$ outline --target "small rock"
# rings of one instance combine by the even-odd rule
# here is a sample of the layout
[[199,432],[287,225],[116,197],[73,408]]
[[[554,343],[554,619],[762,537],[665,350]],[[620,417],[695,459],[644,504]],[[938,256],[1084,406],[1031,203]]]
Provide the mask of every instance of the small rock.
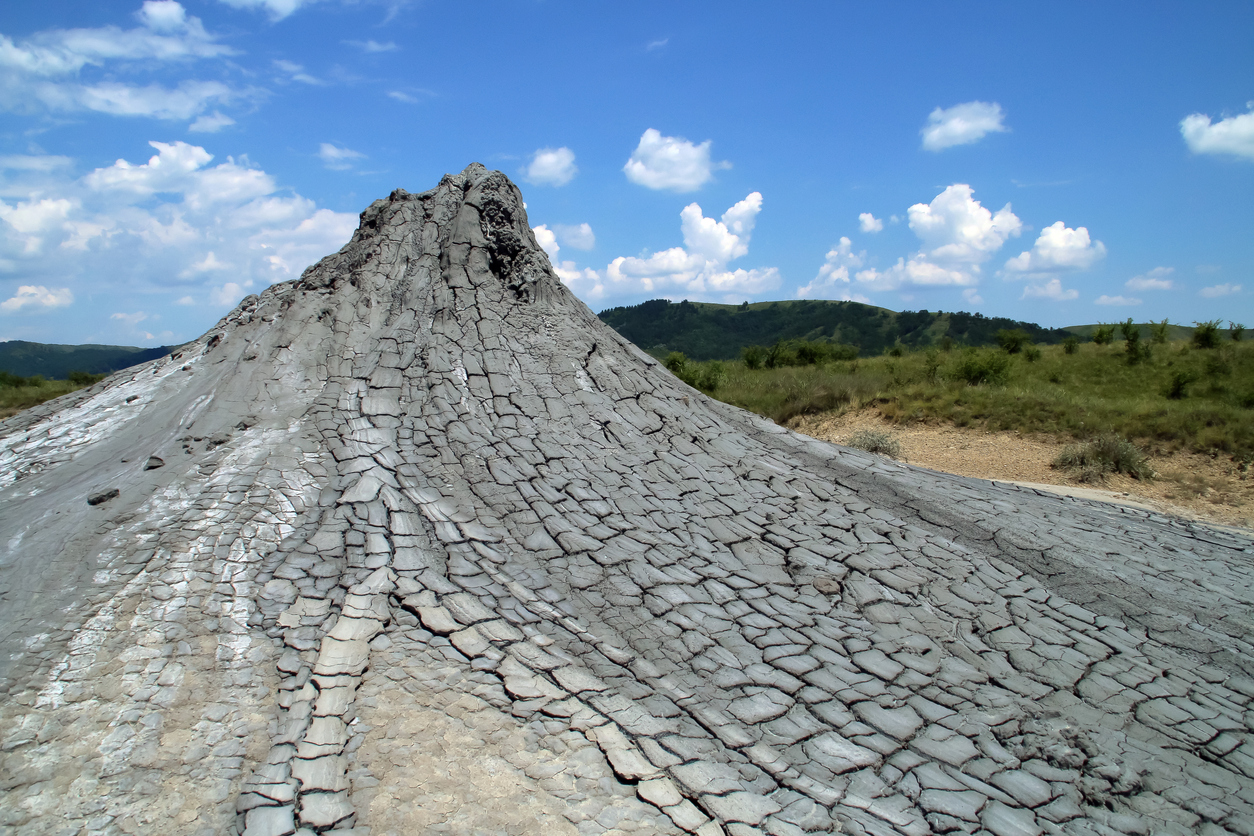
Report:
[[115,487],[89,496],[87,500],[88,504],[93,506],[101,504],[119,496],[121,491]]
[[144,467],[145,471],[151,470],[163,467],[165,463],[164,460],[156,456],[150,456],[147,461]]

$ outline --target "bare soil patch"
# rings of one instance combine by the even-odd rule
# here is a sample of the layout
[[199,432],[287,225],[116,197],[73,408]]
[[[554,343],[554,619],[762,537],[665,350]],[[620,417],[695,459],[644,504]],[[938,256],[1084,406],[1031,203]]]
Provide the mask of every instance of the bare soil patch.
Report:
[[1028,436],[1015,432],[991,432],[977,428],[917,423],[901,425],[888,422],[873,407],[855,411],[798,417],[789,422],[790,428],[825,441],[844,444],[854,432],[863,429],[889,430],[902,445],[902,460],[927,468],[977,478],[1058,486],[1091,495],[1094,488],[1112,501],[1138,504],[1177,516],[1254,530],[1254,478],[1227,457],[1193,453],[1146,451],[1158,478],[1142,482],[1120,474],[1111,475],[1104,484],[1082,483],[1069,477],[1066,471],[1051,467],[1051,463],[1071,440],[1046,436]]

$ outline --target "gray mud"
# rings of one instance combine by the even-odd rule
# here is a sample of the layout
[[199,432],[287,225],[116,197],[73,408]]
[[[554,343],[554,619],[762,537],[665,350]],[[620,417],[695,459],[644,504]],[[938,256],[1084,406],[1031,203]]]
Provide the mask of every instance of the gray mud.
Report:
[[1254,542],[1244,536],[1145,512],[926,471],[803,437],[692,391],[612,331],[561,285],[530,232],[519,192],[501,173],[473,165],[420,196],[399,191],[369,206],[351,243],[301,276],[248,299],[203,337],[166,357],[0,423],[0,777],[0,834],[145,833],[415,833],[981,834],[1254,833]]

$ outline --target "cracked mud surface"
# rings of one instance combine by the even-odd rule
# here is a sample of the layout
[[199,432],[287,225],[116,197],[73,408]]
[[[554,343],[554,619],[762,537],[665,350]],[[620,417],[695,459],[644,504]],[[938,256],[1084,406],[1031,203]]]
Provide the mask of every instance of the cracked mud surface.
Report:
[[[353,241],[300,278],[249,298],[201,339],[162,359],[0,423],[0,684],[4,688],[0,833],[490,833],[993,833],[1254,833],[1254,783],[1254,540],[1165,517],[913,468],[798,435],[695,393],[604,326],[558,282],[530,233],[519,193],[504,176],[475,165],[420,196],[399,191],[367,208]],[[90,506],[86,498],[116,488],[119,496]]]

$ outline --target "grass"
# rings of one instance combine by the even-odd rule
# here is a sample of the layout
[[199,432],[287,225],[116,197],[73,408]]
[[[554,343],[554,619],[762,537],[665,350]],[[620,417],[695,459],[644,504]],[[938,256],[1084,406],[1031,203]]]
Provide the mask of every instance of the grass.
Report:
[[894,458],[899,458],[901,454],[901,444],[892,434],[883,430],[871,429],[861,429],[852,434],[846,442],[846,446],[872,453],[879,454]]
[[0,419],[12,416],[23,410],[97,382],[106,376],[77,372],[71,372],[68,380],[48,380],[38,375],[30,377],[21,377],[0,371]]
[[1131,442],[1113,433],[1104,433],[1090,441],[1066,446],[1053,463],[1054,467],[1070,471],[1073,477],[1082,482],[1102,482],[1108,474],[1122,473],[1139,480],[1150,480],[1155,475],[1144,454]]
[[713,396],[785,424],[795,416],[875,406],[887,420],[899,423],[928,422],[1051,435],[1085,442],[1109,433],[1165,451],[1186,450],[1248,458],[1254,450],[1254,342],[1225,340],[1213,348],[1199,348],[1184,340],[1162,344],[1141,340],[1132,348],[1117,338],[1109,343],[1045,346],[1013,354],[995,348],[918,351],[800,367],[749,369],[742,363],[723,363],[723,377]]

